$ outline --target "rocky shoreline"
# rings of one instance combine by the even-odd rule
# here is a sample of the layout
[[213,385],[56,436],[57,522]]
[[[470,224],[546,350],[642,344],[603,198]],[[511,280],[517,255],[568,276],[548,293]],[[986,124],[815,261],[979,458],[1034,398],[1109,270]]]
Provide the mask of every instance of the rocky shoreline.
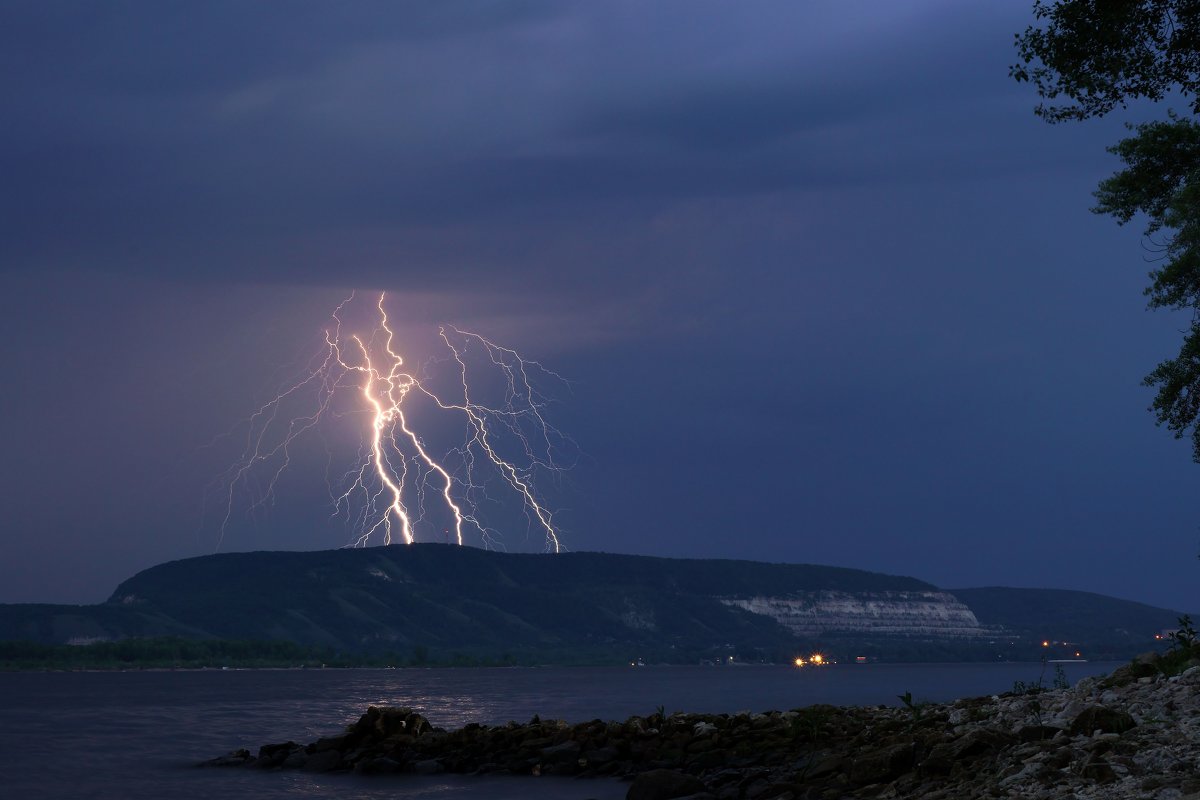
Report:
[[907,703],[900,707],[841,707],[818,705],[781,712],[722,714],[657,713],[620,722],[595,720],[578,724],[538,719],[499,726],[470,724],[453,731],[438,729],[410,708],[372,707],[342,734],[303,745],[292,742],[262,746],[256,755],[241,749],[204,765],[376,774],[497,773],[630,778],[629,799],[791,800],[869,798],[1115,798],[1200,798],[1200,660],[1193,658],[1178,675],[1168,675],[1158,655],[1148,654],[1104,678],[1087,678],[1070,688],[1016,687],[1017,691],[938,704]]

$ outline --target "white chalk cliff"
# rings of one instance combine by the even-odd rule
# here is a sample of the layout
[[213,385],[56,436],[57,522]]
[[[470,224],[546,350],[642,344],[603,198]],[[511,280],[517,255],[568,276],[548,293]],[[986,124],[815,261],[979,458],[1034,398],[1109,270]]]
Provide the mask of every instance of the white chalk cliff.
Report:
[[988,635],[971,610],[951,594],[937,591],[842,592],[825,590],[799,593],[783,597],[757,596],[742,598],[721,598],[722,603],[772,618],[799,636],[811,636],[829,633],[859,633],[957,638]]

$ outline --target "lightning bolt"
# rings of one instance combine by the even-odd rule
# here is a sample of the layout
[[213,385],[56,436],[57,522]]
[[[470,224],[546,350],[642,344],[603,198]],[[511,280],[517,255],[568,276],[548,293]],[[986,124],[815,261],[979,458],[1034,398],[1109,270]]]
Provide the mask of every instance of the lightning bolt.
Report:
[[[560,476],[578,448],[545,418],[550,399],[539,387],[549,381],[570,386],[562,376],[479,334],[443,324],[437,332],[445,356],[432,360],[421,373],[408,369],[397,347],[395,330],[385,306],[386,293],[380,293],[374,305],[370,331],[349,333],[345,315],[357,297],[353,293],[332,312],[318,353],[306,362],[298,377],[248,417],[242,455],[220,480],[226,490],[220,540],[240,509],[240,498],[250,495],[248,513],[277,501],[276,488],[293,463],[298,442],[322,430],[327,421],[365,417],[357,458],[336,480],[332,479],[334,451],[327,447],[326,479],[335,516],[344,515],[354,531],[351,546],[366,546],[375,538],[412,544],[436,506],[460,546],[472,530],[480,536],[484,547],[501,546],[504,538],[498,528],[483,521],[482,508],[516,500],[528,527],[544,535],[546,549],[558,552],[562,547],[553,512],[536,489],[539,475]],[[455,422],[461,433],[457,444],[438,448],[420,433],[427,414],[432,412]],[[485,370],[486,391],[476,390],[479,369]],[[429,374],[434,366],[442,366],[442,375]]]

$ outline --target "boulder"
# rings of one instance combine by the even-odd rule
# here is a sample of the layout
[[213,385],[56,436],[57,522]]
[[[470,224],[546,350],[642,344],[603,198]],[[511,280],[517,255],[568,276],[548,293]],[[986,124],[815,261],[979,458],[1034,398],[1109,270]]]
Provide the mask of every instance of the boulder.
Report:
[[896,744],[871,751],[854,759],[850,769],[850,780],[854,783],[863,785],[890,781],[912,769],[914,765],[914,750],[912,744]]
[[590,750],[583,753],[583,757],[589,766],[598,766],[610,763],[618,759],[620,754],[617,748],[613,746],[607,746]]
[[1145,653],[1134,659],[1131,663],[1118,668],[1102,681],[1102,685],[1110,687],[1120,687],[1125,686],[1143,677],[1149,677],[1159,674],[1158,663],[1162,657],[1156,653]]
[[333,750],[341,751],[346,747],[349,735],[341,735],[332,737],[324,737],[317,740],[308,746],[307,751],[311,753]]
[[569,740],[560,744],[546,747],[541,750],[541,756],[545,763],[553,764],[563,762],[575,762],[579,757],[581,748],[579,743],[575,741]]
[[626,800],[674,800],[707,791],[705,785],[696,777],[673,770],[665,769],[656,769],[640,773],[633,781],[626,795]]
[[355,767],[355,771],[361,774],[384,774],[397,773],[403,771],[403,766],[400,762],[388,757],[380,757],[358,762]]
[[1014,742],[1015,738],[989,728],[976,728],[952,741],[940,743],[932,747],[920,764],[922,772],[933,774],[949,774],[955,764],[969,761],[998,752]]
[[1023,742],[1038,742],[1052,739],[1058,734],[1062,732],[1062,728],[1046,725],[1029,725],[1020,728],[1016,733],[1018,738]]
[[444,768],[440,761],[436,759],[426,759],[413,763],[412,768],[413,772],[422,775],[432,775],[444,772]]
[[417,737],[433,728],[424,717],[409,708],[370,706],[360,719],[349,727],[348,734],[357,738],[378,740],[401,734]]
[[1108,733],[1123,733],[1136,727],[1137,723],[1130,714],[1097,705],[1089,707],[1080,713],[1071,723],[1069,730],[1070,735],[1090,735],[1097,731]]
[[1117,779],[1117,775],[1108,762],[1099,758],[1089,759],[1083,766],[1080,771],[1081,776],[1100,783],[1112,783]]
[[258,766],[266,768],[281,766],[292,753],[300,750],[301,746],[291,740],[284,743],[263,745],[259,750],[258,759]]
[[305,771],[316,772],[327,772],[336,770],[342,766],[342,756],[338,751],[330,749],[307,754],[302,767]]
[[840,772],[844,771],[846,760],[843,756],[837,753],[829,753],[822,755],[814,755],[807,761],[800,764],[800,772],[807,780],[818,781]]
[[244,766],[255,761],[247,749],[239,749],[218,757],[201,763],[201,766],[213,766],[217,767],[236,766]]

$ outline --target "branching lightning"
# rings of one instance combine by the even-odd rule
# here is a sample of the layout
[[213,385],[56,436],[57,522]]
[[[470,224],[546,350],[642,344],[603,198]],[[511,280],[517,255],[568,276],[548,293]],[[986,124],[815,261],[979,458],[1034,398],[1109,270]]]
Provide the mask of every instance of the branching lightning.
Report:
[[[476,533],[484,546],[504,546],[501,530],[483,520],[484,507],[518,503],[527,528],[544,536],[546,550],[562,549],[553,513],[536,489],[539,476],[559,477],[575,451],[574,443],[546,420],[547,397],[538,387],[548,381],[566,384],[560,375],[476,333],[445,324],[437,332],[446,353],[419,373],[408,368],[397,347],[395,328],[385,307],[386,294],[379,294],[368,331],[354,333],[345,319],[355,294],[343,301],[332,314],[319,351],[305,366],[298,378],[248,417],[244,451],[221,480],[227,489],[221,538],[249,494],[249,510],[275,502],[280,481],[292,465],[300,441],[321,432],[328,421],[362,419],[362,439],[352,466],[335,479],[333,450],[327,450],[326,480],[335,516],[344,516],[353,531],[351,545],[363,547],[380,538],[384,544],[417,542],[422,530],[438,530],[434,517],[447,521],[443,530],[460,545]],[[428,373],[431,366],[441,367],[438,377]]]

